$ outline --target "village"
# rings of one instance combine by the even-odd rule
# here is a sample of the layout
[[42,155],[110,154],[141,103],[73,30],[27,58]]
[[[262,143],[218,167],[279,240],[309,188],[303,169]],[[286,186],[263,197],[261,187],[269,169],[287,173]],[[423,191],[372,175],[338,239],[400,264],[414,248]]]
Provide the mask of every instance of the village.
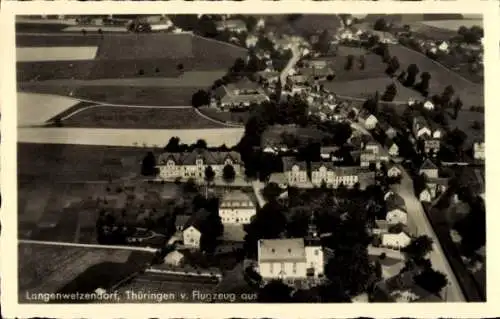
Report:
[[[123,293],[145,289],[170,290],[168,283],[152,289],[148,284],[181,275],[188,282],[210,283],[211,290],[220,293],[255,294],[254,302],[441,302],[480,298],[477,291],[466,288],[473,273],[485,271],[484,240],[472,234],[484,230],[484,187],[485,146],[481,123],[474,123],[474,127],[459,128],[455,121],[461,112],[472,112],[479,107],[450,83],[433,84],[436,80],[421,66],[412,63],[405,65],[391,50],[400,50],[400,44],[410,39],[437,56],[447,55],[457,45],[452,38],[446,41],[418,40],[407,25],[397,27],[380,18],[373,23],[357,21],[351,15],[339,15],[339,28],[318,30],[308,37],[281,30],[270,31],[263,18],[219,15],[198,17],[198,21],[203,20],[203,31],[217,34],[216,39],[248,48],[248,56],[236,59],[229,70],[206,89],[192,93],[191,103],[197,113],[232,127],[245,127],[238,144],[214,146],[199,135],[196,141],[183,141],[182,136],[168,136],[164,148],[147,148],[135,178],[123,182],[110,180],[105,194],[95,201],[98,212],[96,238],[98,244],[145,247],[155,252],[153,261],[147,264],[145,272],[111,289]],[[337,81],[360,80],[372,71],[376,62],[388,82],[376,87],[355,86],[336,91]],[[480,39],[475,30],[462,31],[470,37],[478,36],[473,45],[460,48],[478,55],[474,70],[482,69],[482,53],[477,48]],[[189,28],[187,18],[172,17],[165,24],[177,33]],[[151,32],[151,26],[144,22],[134,24],[135,32]],[[476,230],[464,228],[464,223],[474,223]]]

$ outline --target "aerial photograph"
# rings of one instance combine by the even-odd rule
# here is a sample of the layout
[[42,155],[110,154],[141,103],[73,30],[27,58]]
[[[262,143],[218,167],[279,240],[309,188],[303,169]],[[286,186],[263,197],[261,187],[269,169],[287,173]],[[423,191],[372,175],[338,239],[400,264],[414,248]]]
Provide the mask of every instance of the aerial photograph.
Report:
[[273,303],[486,302],[486,265],[483,25],[481,15],[447,14],[273,14],[111,15],[16,15],[18,238],[18,302],[23,304],[124,303]]

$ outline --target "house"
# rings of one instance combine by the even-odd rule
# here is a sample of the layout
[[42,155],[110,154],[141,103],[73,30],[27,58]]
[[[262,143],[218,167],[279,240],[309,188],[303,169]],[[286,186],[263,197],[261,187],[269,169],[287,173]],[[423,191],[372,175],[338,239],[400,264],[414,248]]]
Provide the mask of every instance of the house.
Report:
[[184,226],[182,231],[183,237],[183,244],[187,247],[193,249],[200,249],[201,236],[207,229],[207,221],[210,216],[210,212],[203,209],[196,212],[192,215]]
[[282,159],[284,172],[287,177],[288,185],[295,185],[308,183],[307,165],[306,162],[300,161],[296,161],[294,157],[283,157]]
[[364,110],[363,110],[359,112],[358,119],[361,124],[362,123],[367,130],[374,130],[378,122],[378,119],[372,114]]
[[281,189],[286,189],[288,184],[288,182],[287,177],[285,173],[276,172],[272,172],[270,176],[268,182],[269,183],[274,183],[278,185]]
[[397,165],[392,165],[387,171],[387,176],[390,177],[397,177],[401,176],[402,171],[401,170]]
[[431,111],[434,110],[435,106],[434,105],[431,101],[426,101],[425,103],[424,101],[423,107],[426,109]]
[[425,189],[421,191],[419,195],[419,199],[421,202],[425,202],[429,203],[433,200],[432,199],[431,193],[429,189],[425,188]]
[[426,184],[427,188],[430,192],[431,198],[435,198],[441,194],[445,192],[448,186],[449,179],[447,178],[427,178]]
[[238,82],[220,86],[215,90],[214,99],[211,106],[217,106],[225,110],[246,108],[253,104],[260,104],[266,101],[269,101],[269,97],[265,93],[262,87],[261,87],[256,83],[251,81],[247,78],[243,78]]
[[381,235],[382,242],[381,246],[388,248],[399,250],[405,247],[410,244],[411,240],[411,238],[406,232],[402,231],[402,232],[394,234],[392,233],[386,233]]
[[234,224],[238,225],[249,224],[252,218],[256,213],[256,207],[252,199],[248,194],[244,192],[239,190],[231,191],[224,194],[220,201],[219,210],[219,215],[223,224]]
[[265,26],[265,20],[263,18],[259,18],[257,22],[255,27],[257,28],[255,29],[263,29]]
[[384,131],[387,137],[392,140],[393,139],[397,136],[397,132],[395,128],[391,126],[389,126],[384,130],[386,131]]
[[380,145],[375,141],[371,140],[372,141],[369,141],[365,144],[364,149],[367,151],[374,152],[372,153],[378,154],[380,149]]
[[425,154],[432,154],[435,156],[437,155],[440,149],[440,145],[441,145],[440,139],[430,138],[428,138],[424,140],[424,150]]
[[394,142],[393,141],[390,145],[389,149],[388,151],[389,155],[394,157],[399,156],[399,146]]
[[255,47],[258,41],[258,37],[254,35],[248,35],[246,39],[245,40],[245,44],[247,48],[251,48]]
[[280,51],[285,51],[289,50],[293,47],[293,43],[287,38],[282,38],[278,39],[275,39],[274,42],[274,49]]
[[389,225],[401,224],[406,225],[408,217],[407,216],[406,207],[403,198],[396,194],[393,194],[386,199],[386,207],[387,211],[386,220]]
[[373,228],[372,229],[372,234],[377,235],[381,235],[387,233],[388,233],[389,225],[386,220],[375,220],[375,224]]
[[371,151],[363,150],[360,155],[360,166],[363,167],[368,167],[371,165],[369,164],[373,164],[377,163],[377,154]]
[[368,30],[369,33],[373,36],[377,36],[379,40],[380,43],[393,44],[397,44],[398,42],[394,35],[393,35],[389,32],[380,31],[374,30]]
[[484,141],[480,142],[474,142],[473,145],[473,155],[474,159],[479,160],[485,160],[485,145]]
[[449,51],[449,44],[445,41],[441,42],[438,46],[438,49],[442,52],[448,53]]
[[161,180],[174,180],[178,178],[185,179],[192,178],[199,181],[203,181],[205,176],[205,170],[208,166],[212,167],[216,177],[221,177],[225,165],[232,165],[237,176],[242,175],[243,164],[239,153],[232,151],[228,152],[210,151],[203,149],[196,149],[190,152],[173,153],[166,152],[161,154],[158,159],[157,169],[159,170],[158,178]]
[[423,175],[422,174],[428,178],[438,178],[438,167],[429,159],[425,159],[424,163],[421,166],[419,170],[419,175]]
[[268,85],[276,85],[279,81],[279,79],[280,73],[276,71],[269,71],[263,70],[265,71],[261,71],[257,72],[257,78],[259,82],[260,83]]
[[443,300],[438,296],[431,293],[415,283],[414,278],[417,273],[415,269],[401,272],[395,276],[389,278],[376,284],[374,290],[373,297],[375,302],[398,302],[402,303],[415,302],[442,302]]
[[164,260],[164,264],[169,265],[169,266],[180,267],[182,264],[184,260],[184,254],[176,250],[174,250],[165,256]]
[[304,60],[304,65],[305,65],[310,68],[319,69],[327,68],[328,67],[328,63],[327,60],[323,59],[310,59],[305,61]]
[[323,250],[313,222],[310,222],[307,238],[277,239],[261,239],[258,243],[258,267],[260,275],[266,280],[278,279],[287,280],[313,278],[323,278],[325,261]]
[[247,28],[245,22],[241,20],[235,19],[230,19],[228,20],[217,21],[216,24],[216,30],[220,32],[223,31],[229,31],[238,33],[247,32]]
[[427,122],[424,117],[420,116],[418,116],[414,118],[412,127],[413,135],[414,135],[416,139],[422,139],[427,136],[431,136],[432,133],[430,128]]
[[324,182],[329,187],[336,188],[342,185],[348,188],[353,188],[358,182],[361,189],[363,189],[374,182],[374,173],[369,171],[370,170],[357,167],[339,167],[330,162],[311,162],[311,181],[314,186],[321,186]]

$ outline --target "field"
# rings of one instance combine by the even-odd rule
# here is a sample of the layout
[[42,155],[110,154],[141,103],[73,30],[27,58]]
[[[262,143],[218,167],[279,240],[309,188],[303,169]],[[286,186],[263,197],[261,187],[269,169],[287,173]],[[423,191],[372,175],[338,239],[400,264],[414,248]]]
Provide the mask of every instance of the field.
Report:
[[[18,176],[19,182],[51,181],[55,183],[62,182],[89,181],[108,181],[109,177],[117,179],[140,173],[140,162],[149,149],[138,147],[124,147],[102,146],[44,144],[40,144],[18,143],[18,148],[17,152],[18,158]],[[166,145],[170,137],[166,135],[165,142],[160,145],[162,146]]]
[[423,55],[417,52],[399,45],[389,45],[390,55],[397,56],[401,65],[401,69],[406,69],[410,64],[415,63],[419,68],[421,73],[426,71],[431,74],[430,87],[430,95],[441,94],[446,86],[452,85],[464,104],[464,108],[476,105],[484,105],[484,89],[483,85],[473,83],[469,81],[450,70],[440,65]]
[[398,82],[393,81],[387,77],[379,78],[370,78],[362,80],[346,81],[338,81],[324,82],[324,87],[341,96],[346,96],[362,98],[368,98],[374,95],[377,90],[381,97],[389,84],[395,83],[397,87],[397,94],[394,100],[396,102],[406,102],[409,98],[414,97],[412,98],[419,97],[417,93],[410,89],[405,87]]
[[67,61],[90,60],[95,58],[98,48],[97,46],[72,47],[28,47],[16,48],[16,62],[21,62],[58,61]]
[[138,147],[142,146],[146,149],[152,147],[157,147],[165,145],[171,137],[177,136],[184,142],[189,144],[194,143],[199,139],[202,138],[206,141],[208,146],[218,147],[224,144],[229,147],[236,145],[241,139],[244,132],[244,128],[228,128],[206,129],[128,129],[80,128],[39,128],[22,128],[18,129],[18,142],[26,143],[57,144],[71,144],[85,146],[92,145],[116,147]]
[[44,122],[56,115],[79,103],[79,101],[71,98],[53,95],[37,94],[18,93],[17,96],[18,124],[39,124]]
[[17,48],[33,47],[100,46],[94,60],[63,62],[36,62],[18,63],[18,81],[22,81],[54,79],[87,79],[137,77],[141,72],[146,77],[177,77],[182,73],[176,68],[181,63],[184,71],[198,71],[227,70],[234,62],[236,58],[246,56],[246,49],[188,34],[153,33],[144,35],[130,34],[108,34],[102,38],[98,35],[78,36],[80,35],[37,36],[17,35]]
[[[139,258],[135,257],[131,251],[61,246],[51,245],[27,244],[21,243],[18,248],[19,260],[19,302],[29,302],[26,298],[26,293],[47,293],[60,291],[88,269],[105,262],[109,272],[110,266],[136,265],[136,269],[139,262],[134,261],[135,258],[140,259],[145,259],[143,255]],[[105,277],[99,278],[99,283],[95,283],[96,275],[92,278],[94,285],[101,285]],[[88,281],[86,285],[91,285]]]
[[126,194],[121,190],[125,184],[121,183],[53,183],[49,181],[29,182],[21,181],[19,187],[18,217],[19,225],[19,237],[23,239],[70,242],[89,244],[97,244],[95,228],[99,209],[114,211],[127,207],[127,219],[131,222],[136,220],[138,215],[135,209],[141,205],[157,209],[163,207],[162,201],[177,196],[178,186],[174,184],[163,184],[159,185],[145,184],[136,184],[133,190],[127,191],[136,197],[135,201],[126,203]]
[[[450,117],[448,120],[451,128],[457,127],[458,128],[467,134],[468,138],[465,143],[466,147],[471,147],[473,142],[477,140],[484,141],[485,137],[485,131],[484,127],[485,123],[485,113],[466,111],[468,110],[463,110],[458,113],[458,118],[455,120]],[[477,121],[480,124],[481,128],[477,129],[472,128],[472,124]]]
[[[369,78],[378,78],[385,75],[385,70],[387,67],[382,61],[381,57],[371,53],[363,54],[361,50],[360,54],[355,55],[355,60],[353,69],[349,70],[345,70],[345,67],[347,60],[345,53],[352,54],[347,52],[357,48],[349,48],[347,49],[341,49],[337,57],[333,57],[329,60],[331,68],[335,71],[335,76],[334,81],[348,81],[361,80]],[[357,59],[360,55],[364,55],[365,59],[365,67],[362,71],[358,66]]]
[[456,31],[462,26],[469,28],[473,26],[478,26],[482,27],[482,20],[478,19],[462,19],[458,20],[431,20],[419,22],[425,25],[428,25],[432,27],[449,30]]
[[273,30],[279,33],[284,32],[296,35],[306,36],[317,32],[321,32],[326,29],[333,34],[341,25],[339,17],[337,15],[329,14],[331,15],[323,14],[309,14],[305,15],[299,14],[294,15],[272,15],[265,17],[266,23],[266,30]]
[[168,108],[120,107],[104,105],[83,110],[62,121],[65,127],[111,128],[119,128],[124,129],[128,128],[135,129],[177,129],[214,128],[223,127],[222,125],[202,117],[191,108],[184,109]]
[[228,123],[244,125],[248,119],[251,115],[251,111],[233,112],[220,111],[209,107],[204,107],[199,109],[199,111],[207,116],[216,120]]

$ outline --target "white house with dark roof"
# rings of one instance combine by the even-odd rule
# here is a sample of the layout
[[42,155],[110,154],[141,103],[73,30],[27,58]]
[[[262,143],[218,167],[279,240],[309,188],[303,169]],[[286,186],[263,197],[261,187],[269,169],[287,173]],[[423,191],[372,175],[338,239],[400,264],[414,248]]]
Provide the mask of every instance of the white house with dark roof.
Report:
[[217,88],[211,102],[211,105],[219,107],[223,109],[231,109],[246,108],[253,104],[259,104],[269,100],[269,97],[265,93],[263,88],[256,83],[251,81],[247,78],[240,79],[240,81],[223,85]]
[[440,149],[441,143],[440,139],[436,138],[428,138],[424,140],[424,150],[425,154],[431,154],[431,153],[435,156],[436,156]]
[[242,174],[243,164],[239,153],[231,151],[229,152],[209,151],[205,149],[196,149],[190,152],[174,153],[165,152],[160,155],[157,162],[157,167],[159,171],[158,178],[162,180],[174,180],[177,178],[187,179],[192,178],[196,180],[203,181],[205,176],[205,170],[208,166],[212,167],[216,177],[221,177],[225,165],[232,165],[237,176]]
[[430,190],[427,188],[426,188],[422,190],[419,195],[419,199],[421,202],[425,202],[430,203],[432,200],[432,196]]
[[473,153],[474,159],[479,160],[485,160],[485,145],[484,141],[479,141],[481,142],[474,142],[473,147]]
[[409,245],[411,241],[411,238],[406,232],[402,231],[402,232],[394,234],[395,233],[386,233],[382,234],[381,238],[382,242],[381,246],[388,248],[399,250]]
[[388,168],[387,172],[387,176],[390,177],[397,177],[401,176],[402,171],[401,170],[397,165],[392,165]]
[[220,201],[219,210],[219,215],[223,224],[229,224],[242,225],[251,223],[251,219],[256,213],[256,207],[252,198],[249,194],[244,192],[240,190],[233,190],[235,191],[230,191],[224,194]]
[[378,119],[372,114],[363,110],[359,113],[358,118],[359,122],[362,123],[367,130],[372,130],[376,128],[378,121]]
[[416,139],[421,139],[427,136],[427,137],[432,136],[432,132],[430,127],[425,118],[421,116],[418,116],[413,119],[412,131]]
[[438,167],[429,159],[425,159],[424,163],[421,166],[419,170],[419,174],[421,175],[422,174],[428,178],[438,178]]
[[207,211],[203,209],[194,213],[188,220],[184,226],[182,232],[183,242],[184,246],[193,249],[200,249],[201,236],[206,229],[206,222],[210,215],[211,214]]
[[434,105],[431,101],[426,101],[425,103],[424,101],[423,107],[426,109],[431,111],[434,110],[435,106]]
[[355,167],[346,167],[336,166],[331,162],[311,162],[311,180],[314,185],[320,187],[324,182],[329,187],[336,188],[342,185],[348,188],[352,188],[355,184],[359,183],[360,188],[363,189],[369,185],[374,183],[375,174],[367,169],[354,166]]
[[399,147],[396,142],[392,142],[389,147],[388,151],[389,155],[395,157],[395,156],[399,156]]
[[307,166],[306,162],[301,161],[297,161],[294,157],[283,157],[282,159],[283,165],[283,169],[286,176],[287,176],[288,184],[296,186],[297,185],[309,183],[309,180],[307,172]]
[[386,218],[387,223],[390,225],[400,224],[407,225],[408,219],[405,203],[402,197],[394,193],[385,199],[387,211]]

